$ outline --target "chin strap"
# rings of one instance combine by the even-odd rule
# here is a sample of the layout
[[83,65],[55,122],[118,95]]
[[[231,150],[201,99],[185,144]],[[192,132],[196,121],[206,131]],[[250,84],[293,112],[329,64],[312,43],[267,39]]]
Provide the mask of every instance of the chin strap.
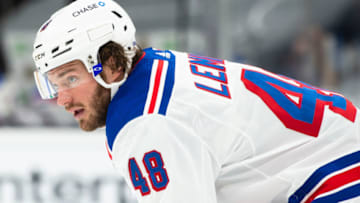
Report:
[[128,73],[126,72],[122,80],[117,82],[110,83],[110,84],[105,82],[101,76],[99,75],[98,75],[94,77],[97,82],[103,87],[109,89],[110,89],[111,93],[111,101],[112,99],[115,95],[117,92],[119,88],[126,80],[128,76]]

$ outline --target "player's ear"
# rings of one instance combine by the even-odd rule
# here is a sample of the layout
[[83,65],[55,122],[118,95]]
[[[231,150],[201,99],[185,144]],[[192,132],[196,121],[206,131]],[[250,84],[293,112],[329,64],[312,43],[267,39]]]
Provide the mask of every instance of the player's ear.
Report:
[[110,56],[108,60],[103,64],[104,80],[108,83],[117,82],[115,81],[120,81],[124,76],[124,71],[122,67],[121,66],[119,67],[116,66],[115,60],[113,56]]

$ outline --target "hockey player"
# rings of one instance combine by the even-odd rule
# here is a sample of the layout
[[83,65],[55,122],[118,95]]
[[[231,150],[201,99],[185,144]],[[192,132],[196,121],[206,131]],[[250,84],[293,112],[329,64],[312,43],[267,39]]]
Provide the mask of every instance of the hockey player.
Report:
[[73,114],[83,130],[90,131],[105,125],[108,151],[114,166],[124,177],[141,203],[216,203],[222,203],[317,202],[360,202],[360,152],[359,113],[357,108],[342,95],[308,85],[299,81],[271,73],[260,68],[224,60],[172,51],[149,48],[142,50],[136,43],[134,25],[125,11],[112,0],[78,0],[55,13],[39,30],[35,39],[33,56],[37,69],[34,74],[41,96],[45,99],[57,98],[57,103]]

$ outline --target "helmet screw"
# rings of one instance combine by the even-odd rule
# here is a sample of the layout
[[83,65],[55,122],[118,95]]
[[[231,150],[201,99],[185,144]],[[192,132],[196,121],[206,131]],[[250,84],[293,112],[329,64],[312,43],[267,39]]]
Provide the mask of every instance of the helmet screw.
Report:
[[94,65],[95,61],[94,63],[94,60],[92,60],[92,55],[88,55],[88,62],[90,65]]

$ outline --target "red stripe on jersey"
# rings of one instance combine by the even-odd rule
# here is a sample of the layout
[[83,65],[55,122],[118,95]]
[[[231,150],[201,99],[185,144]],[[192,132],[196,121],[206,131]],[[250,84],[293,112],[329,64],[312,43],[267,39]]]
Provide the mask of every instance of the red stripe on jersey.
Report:
[[112,161],[112,154],[111,154],[107,140],[106,141],[105,143],[107,151],[110,158]]
[[156,101],[158,94],[159,87],[162,73],[164,61],[162,60],[157,61],[159,62],[157,68],[155,79],[155,82],[154,87],[150,104],[149,108],[148,113],[151,114],[154,112]]
[[330,178],[321,185],[305,202],[305,203],[309,203],[313,201],[314,199],[322,194],[338,188],[345,185],[355,181],[359,181],[360,179],[360,166],[359,166],[352,169],[336,175]]

